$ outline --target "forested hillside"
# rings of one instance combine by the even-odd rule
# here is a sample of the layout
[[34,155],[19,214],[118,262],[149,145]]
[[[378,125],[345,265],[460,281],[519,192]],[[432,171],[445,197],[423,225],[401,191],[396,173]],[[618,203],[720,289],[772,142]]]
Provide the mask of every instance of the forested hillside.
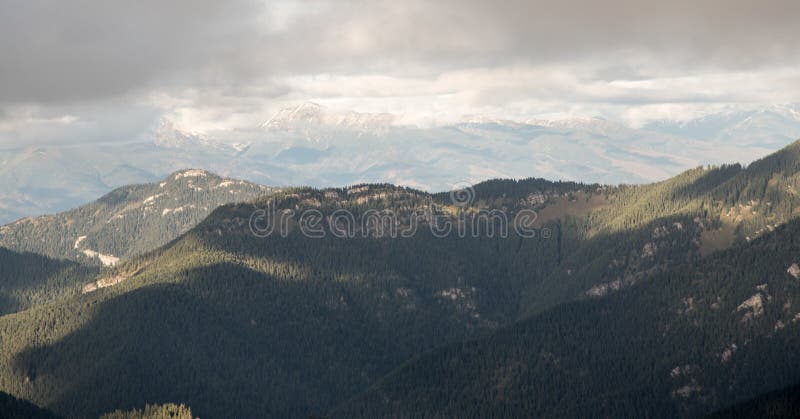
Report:
[[184,170],[171,175],[159,183],[126,186],[116,189],[94,202],[63,213],[23,219],[11,224],[0,227],[0,246],[13,250],[38,253],[53,258],[66,258],[84,263],[111,266],[120,259],[152,250],[179,236],[201,221],[217,207],[227,203],[253,200],[269,193],[274,189],[242,181],[223,178],[202,170]]
[[[532,179],[489,181],[455,193],[431,194],[390,185],[363,185],[326,189],[296,188],[274,191],[256,187],[239,203],[220,206],[199,223],[165,224],[177,193],[193,190],[182,206],[197,204],[204,191],[233,187],[203,171],[180,172],[161,184],[125,188],[75,212],[95,216],[37,219],[6,227],[22,245],[85,254],[84,249],[127,256],[119,264],[59,281],[36,275],[54,297],[14,307],[26,310],[0,317],[0,390],[31,400],[69,418],[182,401],[201,417],[295,417],[330,412],[346,415],[435,414],[446,416],[560,414],[618,416],[626,407],[650,416],[698,415],[799,380],[790,348],[795,335],[796,282],[794,233],[799,184],[797,143],[746,168],[737,165],[695,169],[658,184],[614,187]],[[509,219],[535,210],[531,236],[488,234],[502,225],[495,210]],[[254,214],[271,210],[289,217],[274,224],[273,235],[262,234]],[[23,240],[52,230],[59,233],[52,247]],[[310,224],[328,233],[319,238],[305,231]],[[79,221],[97,230],[94,238],[77,227]],[[60,262],[50,270],[87,268]],[[474,225],[478,234],[458,234],[458,229]],[[393,226],[404,232],[414,224],[415,234],[391,234]],[[348,226],[342,210],[358,221]],[[448,222],[455,231],[439,234]],[[381,215],[394,215],[388,226]]]
[[0,416],[4,419],[58,419],[58,416],[49,411],[40,408],[28,402],[16,398],[6,393],[0,392]]
[[[736,165],[694,169],[663,182],[646,185],[611,187],[598,187],[602,197],[568,193],[538,212],[543,222],[555,222],[553,236],[559,240],[559,268],[540,282],[531,282],[527,288],[523,316],[535,313],[575,296],[600,297],[638,283],[658,272],[734,246],[742,246],[797,216],[800,203],[800,142],[795,142],[776,153],[755,162],[746,168]],[[585,209],[581,211],[574,210],[582,201]],[[566,200],[572,205],[563,205]]]
[[795,349],[800,342],[800,267],[800,221],[793,221],[747,246],[735,248],[653,276],[647,282],[605,298],[565,304],[525,320],[484,339],[451,345],[415,359],[380,380],[372,389],[334,411],[333,417],[562,417],[694,417],[800,380],[800,358]]
[[794,385],[789,387],[764,394],[747,401],[734,405],[707,417],[707,419],[746,419],[753,418],[776,419],[796,419],[800,413],[800,385]]
[[43,256],[30,253],[20,254],[0,248],[0,316],[52,301],[62,297],[78,295],[81,291],[83,286],[100,272],[98,268],[81,265],[74,262],[53,260]]
[[[148,403],[185,400],[199,417],[294,417],[323,412],[355,394],[412,355],[440,345],[482,335],[516,317],[518,307],[509,303],[522,281],[544,274],[555,261],[553,240],[437,238],[423,232],[406,240],[375,237],[313,239],[297,233],[284,237],[255,238],[246,225],[255,205],[222,207],[191,232],[158,251],[123,264],[103,275],[131,275],[119,284],[82,295],[53,307],[35,307],[16,316],[0,318],[2,388],[41,402],[66,416],[95,415],[118,408],[128,409]],[[329,208],[366,209],[375,203],[360,198],[383,194],[398,208],[427,200],[424,194],[386,186],[341,193],[342,200]],[[310,190],[282,197],[285,206],[314,205],[313,198],[332,193]],[[538,257],[518,258],[520,252]]]

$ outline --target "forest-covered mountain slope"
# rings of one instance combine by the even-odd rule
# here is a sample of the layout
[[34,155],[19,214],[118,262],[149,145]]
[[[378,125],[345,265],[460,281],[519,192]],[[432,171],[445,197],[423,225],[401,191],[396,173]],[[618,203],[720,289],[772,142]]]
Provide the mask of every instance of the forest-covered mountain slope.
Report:
[[58,419],[58,416],[49,411],[42,409],[35,405],[26,401],[18,399],[6,393],[0,392],[0,417],[7,419]]
[[[709,277],[741,275],[745,268],[731,273],[724,267],[742,261],[731,256],[764,242],[761,235],[774,238],[795,215],[798,143],[745,168],[737,165],[695,169],[658,184],[610,187],[533,179],[489,181],[459,193],[432,194],[388,185],[363,185],[321,190],[302,188],[277,191],[263,199],[218,207],[201,223],[155,251],[128,250],[129,258],[93,277],[80,293],[0,318],[0,390],[29,399],[66,416],[94,416],[117,409],[131,410],[149,403],[186,402],[201,417],[293,417],[326,412],[377,384],[401,380],[406,368],[382,378],[414,357],[440,347],[475,347],[475,353],[459,354],[453,365],[464,360],[479,375],[497,353],[502,394],[501,412],[555,411],[548,403],[560,400],[577,414],[598,407],[616,413],[615,397],[674,413],[699,413],[786,384],[775,376],[724,392],[714,368],[691,377],[681,386],[663,382],[675,368],[716,360],[727,350],[746,355],[753,340],[739,334],[768,317],[760,314],[734,328],[712,312],[686,325],[687,317],[658,329],[674,310],[701,299],[701,290],[686,287],[689,272],[706,272]],[[343,209],[359,220],[389,212],[404,227],[421,212],[417,233],[407,237],[389,237],[373,224],[355,224],[350,238],[341,238],[329,232]],[[764,289],[745,276],[724,306],[743,318],[747,308],[788,293],[778,281]],[[486,235],[489,210],[501,210],[510,220],[524,211],[536,211],[533,237]],[[270,208],[292,212],[285,236],[277,233],[261,238],[252,231],[253,213]],[[530,347],[529,336],[543,337],[572,368],[561,378]],[[436,234],[430,227],[446,220],[459,226],[481,219],[480,235]],[[328,233],[322,239],[300,233],[302,215],[312,213]],[[687,350],[681,343],[718,329],[725,337],[704,338],[701,349]],[[431,402],[452,397],[446,387],[430,382]],[[459,413],[466,400],[484,401],[468,391],[448,402]],[[691,378],[711,392],[702,404],[689,397],[696,393]],[[550,394],[532,378],[541,372],[559,392]],[[643,368],[646,374],[630,377],[615,369],[619,365]],[[517,374],[517,363],[508,368],[504,360],[518,360],[537,374]],[[631,396],[623,381],[646,387],[647,394]],[[526,396],[531,388],[554,397],[540,400]],[[362,400],[376,414],[382,412],[367,393]],[[149,189],[133,201],[138,205],[151,197]],[[617,325],[624,331],[611,335],[599,333]],[[579,367],[590,354],[596,368]],[[453,372],[426,365],[446,378]],[[676,390],[680,403],[662,397]],[[676,355],[665,354],[663,347],[681,349]],[[586,336],[594,337],[588,350],[582,346]],[[789,261],[779,261],[784,276]],[[781,330],[792,331],[787,317]],[[163,213],[162,206],[142,213]],[[408,399],[420,408],[430,404]]]
[[708,416],[707,419],[746,419],[753,418],[776,419],[796,419],[800,414],[800,385],[793,385],[793,386],[763,394],[750,400],[743,402],[727,408]]
[[0,227],[0,246],[18,251],[33,252],[55,258],[65,258],[92,264],[113,265],[120,259],[152,250],[168,242],[193,227],[219,206],[228,203],[252,200],[269,193],[274,189],[243,181],[223,178],[203,170],[190,169],[174,173],[159,183],[126,186],[116,189],[96,201],[64,213],[28,218]]
[[[413,354],[450,342],[477,337],[516,317],[517,307],[510,302],[520,282],[543,274],[556,259],[552,240],[437,238],[423,231],[410,239],[372,237],[311,239],[295,232],[285,237],[256,238],[246,224],[256,205],[223,206],[195,229],[156,252],[122,264],[102,275],[130,276],[116,285],[87,293],[48,307],[38,306],[12,316],[0,317],[0,388],[28,397],[67,416],[89,416],[116,409],[180,400],[190,404],[198,417],[296,417],[324,411],[354,395]],[[355,212],[371,207],[370,196],[382,196],[398,208],[415,206],[429,198],[424,194],[386,186],[339,190],[341,200],[327,209],[314,202],[327,194],[331,201],[333,190],[289,193],[281,198],[285,208],[313,207],[328,212],[330,208],[348,208]],[[515,255],[523,253],[538,257],[520,258]]]
[[[290,234],[257,238],[248,225],[253,212],[269,204],[298,213],[312,209],[326,216],[344,208],[359,216],[371,209],[391,209],[404,221],[415,210],[427,208],[443,216],[459,210],[449,198],[385,185],[362,185],[349,188],[324,190],[302,189],[278,193],[270,201],[223,206],[191,231],[165,247],[106,270],[89,290],[101,288],[48,307],[36,307],[17,315],[0,318],[0,336],[15,336],[2,341],[2,388],[37,401],[65,415],[94,415],[117,408],[129,409],[147,403],[181,400],[190,404],[201,417],[251,416],[282,417],[324,412],[356,394],[411,357],[436,347],[486,335],[517,320],[527,309],[524,291],[545,280],[574,256],[580,239],[586,247],[598,240],[592,235],[556,237],[560,218],[540,219],[536,237],[436,237],[425,227],[408,239],[359,234],[352,238],[311,238],[299,233],[299,223],[289,222]],[[562,207],[567,220],[590,216],[599,199],[615,202],[625,191],[606,192],[600,187],[529,180],[477,186],[475,205],[465,210],[470,218],[480,208],[504,208],[510,216],[525,208],[539,208],[544,215],[552,204]],[[674,228],[655,239],[648,234],[655,227],[645,223],[646,239],[683,249],[692,246],[688,229]],[[550,295],[557,295],[564,301],[581,295],[561,291],[537,299],[542,305],[557,304]],[[673,254],[685,261],[686,251],[663,251],[663,255]],[[633,250],[617,245],[609,255]],[[616,233],[642,237],[638,229]],[[516,190],[526,199],[519,203]]]
[[[135,409],[128,411],[123,411],[119,410],[101,415],[99,419],[195,419],[190,408],[186,406],[170,403],[162,405],[147,405],[141,409]],[[31,403],[12,396],[6,393],[0,392],[0,418],[7,419],[59,419],[61,418],[48,410],[39,407]]]
[[800,221],[792,221],[746,246],[733,248],[653,276],[647,282],[605,298],[564,304],[478,340],[455,344],[418,357],[380,380],[373,388],[333,412],[336,417],[696,417],[765,392],[800,381],[800,357],[796,350],[800,338]]
[[35,305],[44,304],[62,297],[78,295],[85,284],[99,274],[100,270],[95,267],[85,266],[71,261],[55,260],[39,255],[31,253],[17,253],[0,248],[0,316],[18,311],[24,310]]
[[694,169],[660,183],[641,185],[597,188],[594,194],[569,193],[548,201],[548,205],[539,209],[540,221],[553,223],[553,236],[559,240],[559,267],[542,281],[530,283],[525,292],[526,298],[522,305],[527,309],[522,315],[533,314],[575,296],[598,297],[638,283],[658,272],[734,246],[741,246],[797,217],[800,206],[800,142],[795,142],[778,152],[757,161],[745,168],[735,165]]

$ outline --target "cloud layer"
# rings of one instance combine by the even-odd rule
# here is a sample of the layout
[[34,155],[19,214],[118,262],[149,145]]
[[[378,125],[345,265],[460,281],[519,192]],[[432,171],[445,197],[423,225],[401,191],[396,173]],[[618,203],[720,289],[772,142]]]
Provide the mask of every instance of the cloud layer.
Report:
[[133,126],[166,115],[193,131],[251,126],[288,102],[315,100],[334,106],[403,114],[408,121],[436,123],[474,112],[512,118],[578,114],[601,115],[636,123],[664,117],[679,118],[725,107],[796,101],[800,94],[800,46],[796,40],[800,3],[788,0],[754,1],[745,0],[663,1],[640,0],[578,1],[488,1],[471,0],[343,1],[321,0],[295,1],[142,1],[132,2],[32,0],[0,3],[0,136],[0,144],[58,140],[62,137],[124,139],[137,135]]

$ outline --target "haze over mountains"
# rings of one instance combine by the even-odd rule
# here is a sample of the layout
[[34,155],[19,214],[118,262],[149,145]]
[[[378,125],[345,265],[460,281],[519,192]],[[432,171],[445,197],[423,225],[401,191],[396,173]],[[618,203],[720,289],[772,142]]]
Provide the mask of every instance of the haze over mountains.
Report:
[[147,141],[129,142],[114,138],[105,143],[36,146],[0,149],[0,182],[8,186],[0,192],[0,222],[8,222],[27,216],[64,211],[95,199],[116,187],[128,184],[154,182],[175,171],[195,167],[269,186],[333,186],[369,182],[389,182],[430,191],[448,190],[457,182],[477,182],[486,179],[536,177],[612,184],[660,181],[697,165],[747,161],[781,148],[800,135],[800,116],[797,105],[771,106],[753,110],[718,113],[687,121],[663,121],[636,128],[597,118],[513,121],[471,116],[458,123],[442,126],[420,127],[402,124],[398,117],[390,114],[367,114],[328,108],[312,103],[305,103],[280,111],[258,127],[198,134],[184,131],[164,119]]

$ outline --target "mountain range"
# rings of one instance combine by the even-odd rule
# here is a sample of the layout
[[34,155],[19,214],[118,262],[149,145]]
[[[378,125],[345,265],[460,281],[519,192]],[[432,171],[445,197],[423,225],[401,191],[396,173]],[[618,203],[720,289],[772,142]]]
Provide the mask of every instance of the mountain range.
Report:
[[[529,178],[488,180],[468,188],[469,200],[460,201],[456,192],[433,193],[389,184],[359,184],[333,188],[266,188],[195,169],[177,172],[158,183],[125,187],[76,210],[3,227],[17,247],[0,252],[3,312],[0,318],[0,390],[68,417],[96,417],[115,410],[130,411],[154,404],[185,403],[200,417],[570,417],[701,417],[741,403],[754,411],[767,404],[788,405],[792,387],[800,382],[800,360],[794,351],[800,338],[800,211],[800,142],[751,163],[696,167],[659,183],[614,186]],[[422,212],[417,234],[395,237],[369,223],[354,225],[351,236],[307,234],[309,219],[289,218],[281,234],[253,234],[253,215],[268,208],[284,214],[312,214],[325,231],[339,231],[338,214],[393,214],[402,225]],[[487,234],[497,228],[493,210],[509,216],[536,213],[531,236]],[[458,225],[478,225],[481,235],[436,234],[443,221]],[[188,219],[170,217],[176,206],[208,204]],[[86,256],[85,248],[120,257],[113,265]]]
[[97,144],[41,145],[0,150],[0,183],[9,186],[0,192],[0,222],[10,222],[20,218],[64,211],[95,199],[122,185],[155,182],[176,170],[198,166],[222,175],[274,186],[306,185],[324,187],[370,182],[388,182],[430,191],[450,189],[457,182],[475,183],[492,178],[523,178],[533,175],[543,178],[612,184],[654,182],[697,166],[737,161],[748,164],[754,157],[778,150],[800,135],[800,118],[797,105],[775,106],[745,111],[726,111],[686,121],[665,120],[634,128],[600,118],[512,121],[482,117],[469,117],[458,123],[426,127],[403,125],[396,115],[363,113],[326,108],[311,102],[282,110],[262,124],[251,128],[197,134],[183,130],[167,119],[154,128],[149,140],[129,142],[118,140]]

